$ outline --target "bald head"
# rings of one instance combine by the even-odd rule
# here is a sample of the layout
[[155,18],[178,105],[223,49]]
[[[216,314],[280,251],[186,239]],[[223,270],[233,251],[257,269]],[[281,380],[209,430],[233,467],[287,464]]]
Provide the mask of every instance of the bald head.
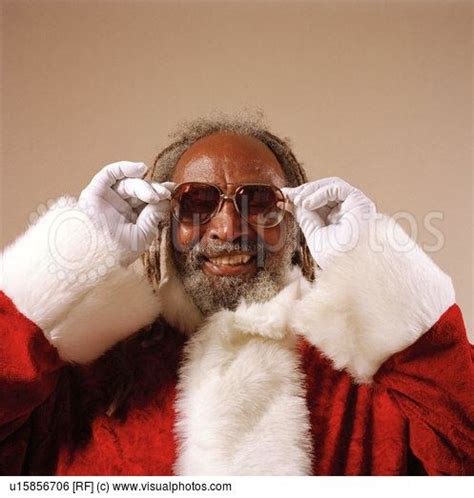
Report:
[[281,187],[286,185],[285,175],[277,158],[267,145],[253,137],[229,133],[214,133],[199,140],[186,150],[177,163],[174,174],[173,181],[180,183],[191,181],[199,181],[213,183],[225,188],[227,184],[248,183],[266,183]]

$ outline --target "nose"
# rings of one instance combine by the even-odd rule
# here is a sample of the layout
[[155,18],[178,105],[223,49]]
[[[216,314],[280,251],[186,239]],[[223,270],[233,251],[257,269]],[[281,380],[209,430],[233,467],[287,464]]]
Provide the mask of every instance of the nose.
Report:
[[225,199],[219,211],[207,224],[207,238],[214,240],[218,240],[227,242],[231,242],[241,237],[247,237],[249,233],[249,228],[247,223],[241,218],[234,205],[231,199]]

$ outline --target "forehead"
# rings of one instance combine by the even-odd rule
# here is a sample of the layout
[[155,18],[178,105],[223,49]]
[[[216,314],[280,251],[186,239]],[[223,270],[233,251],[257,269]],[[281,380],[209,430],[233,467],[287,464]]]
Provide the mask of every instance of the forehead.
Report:
[[268,146],[253,137],[227,133],[216,133],[196,141],[179,159],[173,177],[173,181],[180,183],[191,181],[197,181],[213,183],[224,186],[228,184],[247,183],[267,183],[282,187],[286,185],[285,175],[278,160]]

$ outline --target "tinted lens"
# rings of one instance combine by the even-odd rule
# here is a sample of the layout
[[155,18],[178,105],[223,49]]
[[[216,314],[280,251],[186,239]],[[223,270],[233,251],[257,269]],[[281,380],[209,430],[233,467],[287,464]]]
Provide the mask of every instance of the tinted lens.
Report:
[[244,185],[239,188],[236,193],[236,202],[242,217],[246,218],[249,224],[266,227],[271,227],[276,225],[282,221],[284,214],[284,210],[279,207],[278,203],[284,201],[284,197],[280,190],[272,186],[260,185]]
[[179,186],[173,195],[173,201],[172,205],[173,213],[180,222],[189,223],[205,223],[213,214],[218,207],[220,200],[220,193],[218,189],[212,185],[197,183],[186,183]]

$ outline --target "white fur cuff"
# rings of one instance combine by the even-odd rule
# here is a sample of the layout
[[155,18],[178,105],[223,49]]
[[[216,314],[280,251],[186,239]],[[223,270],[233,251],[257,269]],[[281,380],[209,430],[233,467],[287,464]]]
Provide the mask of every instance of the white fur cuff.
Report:
[[332,360],[337,369],[347,369],[358,382],[369,382],[384,361],[397,352],[411,345],[438,320],[441,314],[456,301],[450,277],[443,273],[436,265],[408,236],[391,218],[382,215],[375,224],[375,237],[365,238],[352,250],[337,257],[329,268],[319,272],[310,292],[298,305],[294,314],[293,327]]
[[42,217],[0,255],[0,287],[13,301],[20,311],[42,329],[46,337],[58,350],[62,358],[70,361],[87,362],[98,356],[115,343],[153,320],[157,313],[156,299],[148,282],[132,268],[123,268],[118,264],[119,249],[111,239],[94,225],[84,208],[80,207],[74,198],[64,197],[58,200]]

